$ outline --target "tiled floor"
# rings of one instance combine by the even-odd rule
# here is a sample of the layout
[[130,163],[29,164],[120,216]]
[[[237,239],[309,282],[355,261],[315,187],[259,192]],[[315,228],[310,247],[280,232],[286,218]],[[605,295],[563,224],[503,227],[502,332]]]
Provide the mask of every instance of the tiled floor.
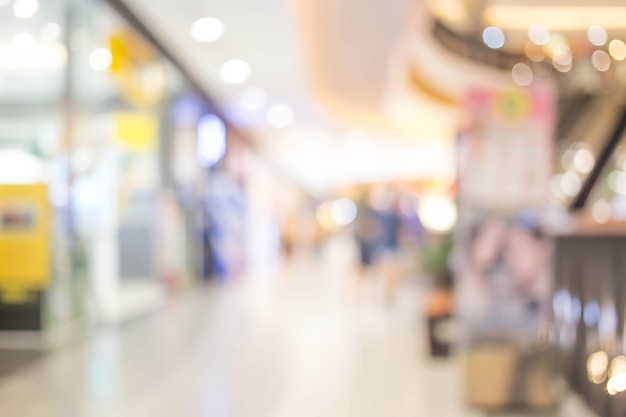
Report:
[[415,286],[405,285],[392,305],[379,302],[374,284],[362,294],[360,302],[354,300],[349,268],[341,266],[336,258],[327,263],[298,263],[280,274],[253,276],[226,287],[205,289],[180,298],[163,311],[118,329],[103,330],[84,343],[61,350],[38,362],[0,380],[0,415],[15,417],[168,417],[172,416],[247,417],[478,417],[483,414],[463,408],[460,395],[458,368],[454,361],[442,362],[427,359],[419,311],[420,295]]

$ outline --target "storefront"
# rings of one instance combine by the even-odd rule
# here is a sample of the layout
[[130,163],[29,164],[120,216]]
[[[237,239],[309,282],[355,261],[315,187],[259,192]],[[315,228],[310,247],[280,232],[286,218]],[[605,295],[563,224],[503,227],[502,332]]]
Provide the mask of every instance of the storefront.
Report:
[[[194,249],[208,221],[201,214],[208,184],[208,167],[202,164],[199,122],[219,112],[143,27],[137,28],[137,21],[113,7],[119,3],[94,0],[77,2],[61,0],[41,2],[19,0],[5,7],[0,32],[0,149],[0,186],[2,227],[0,231],[0,330],[49,330],[51,334],[66,328],[82,329],[94,323],[116,323],[159,307],[168,293],[189,285],[196,277],[204,275],[199,266],[206,257]],[[16,253],[28,253],[29,260],[11,256]],[[33,247],[15,246],[18,241],[25,245],[28,237]]]

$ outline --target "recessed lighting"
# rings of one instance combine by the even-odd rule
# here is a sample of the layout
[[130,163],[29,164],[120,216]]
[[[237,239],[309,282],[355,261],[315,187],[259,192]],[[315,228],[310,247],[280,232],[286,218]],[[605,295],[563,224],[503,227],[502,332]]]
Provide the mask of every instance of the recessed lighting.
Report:
[[607,41],[608,36],[606,30],[602,26],[598,25],[593,25],[588,28],[587,33],[588,40],[594,45],[599,46],[604,45]]
[[609,53],[615,60],[619,61],[623,61],[626,57],[626,45],[623,41],[615,39],[610,42],[609,47]]
[[108,49],[104,48],[98,48],[91,53],[89,59],[90,67],[95,71],[103,71],[107,70],[110,66],[112,62],[112,54]]
[[537,45],[546,45],[549,41],[550,33],[546,26],[539,24],[532,24],[528,30],[528,36],[531,42]]
[[191,37],[198,42],[212,42],[216,41],[222,37],[225,29],[225,27],[222,21],[215,18],[208,17],[199,19],[192,24],[190,31]]
[[483,32],[483,40],[485,44],[490,48],[494,49],[498,49],[504,46],[505,40],[505,36],[501,29],[494,26],[490,26],[485,28]]
[[250,66],[247,62],[240,59],[233,59],[223,63],[220,69],[220,77],[222,81],[228,84],[239,84],[245,82],[249,78],[251,71]]
[[272,127],[279,129],[285,128],[289,126],[293,122],[295,115],[294,110],[290,106],[283,104],[277,104],[269,108],[266,114],[266,119],[268,124]]
[[23,18],[30,18],[34,16],[38,12],[39,8],[39,4],[37,0],[16,0],[13,6],[13,12],[16,17]]
[[251,111],[259,110],[265,106],[268,100],[268,96],[266,91],[260,88],[256,87],[251,87],[242,91],[239,97],[238,103],[243,109]]

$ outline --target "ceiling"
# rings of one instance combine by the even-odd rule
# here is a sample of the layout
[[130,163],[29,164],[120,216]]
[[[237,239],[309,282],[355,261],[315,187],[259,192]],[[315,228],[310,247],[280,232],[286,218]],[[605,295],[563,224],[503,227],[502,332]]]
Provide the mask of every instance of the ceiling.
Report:
[[[264,153],[306,188],[315,189],[341,182],[428,176],[453,170],[449,140],[452,132],[449,111],[441,113],[429,98],[407,94],[405,55],[398,53],[401,39],[407,35],[407,16],[413,2],[406,0],[310,0],[230,0],[226,2],[194,0],[127,0],[127,5],[138,14],[157,36],[208,90],[235,124],[250,131]],[[286,129],[269,128],[264,119],[264,111],[245,111],[238,104],[240,92],[247,87],[261,87],[269,93],[269,104],[287,104],[295,110],[295,122]],[[192,40],[189,33],[191,24],[200,17],[216,17],[225,23],[224,37],[213,43],[199,43]],[[234,58],[246,60],[251,66],[251,76],[245,83],[238,85],[223,84],[219,77],[220,64]],[[347,144],[355,129],[366,132],[370,146],[360,149]],[[422,160],[439,161],[441,167],[416,163]],[[405,158],[407,154],[420,156],[413,165]],[[319,157],[316,163],[309,160],[313,153]],[[441,140],[446,146],[431,146]]]
[[[535,21],[586,39],[586,27],[593,22],[607,25],[611,36],[626,28],[626,7],[621,0],[602,0],[592,3],[582,0],[529,0],[523,3],[512,0],[385,0],[222,0],[125,0],[214,97],[234,123],[250,132],[263,152],[303,186],[312,190],[352,181],[371,181],[410,177],[453,176],[453,145],[459,118],[458,105],[467,89],[479,85],[488,87],[513,85],[510,72],[486,67],[450,53],[431,37],[432,14],[441,17],[462,33],[477,34],[488,24],[500,25],[512,39],[519,38],[522,46],[528,42],[527,27]],[[269,128],[265,120],[265,110],[245,111],[238,104],[239,94],[247,87],[261,87],[269,93],[269,104],[287,104],[295,110],[295,122],[286,129]],[[226,29],[223,37],[215,43],[197,43],[189,35],[190,26],[199,17],[214,17],[223,21]],[[251,65],[251,77],[241,85],[228,85],[220,81],[219,70],[222,63],[233,58],[243,59]],[[354,146],[355,129],[358,136],[368,138],[358,146]],[[609,23],[623,13],[619,26]],[[521,30],[516,25],[522,17],[526,20]]]

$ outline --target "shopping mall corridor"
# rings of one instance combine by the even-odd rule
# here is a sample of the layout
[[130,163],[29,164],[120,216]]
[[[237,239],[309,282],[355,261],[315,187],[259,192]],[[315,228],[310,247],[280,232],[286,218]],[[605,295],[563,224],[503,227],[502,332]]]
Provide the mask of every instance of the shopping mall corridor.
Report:
[[435,361],[427,359],[420,310],[420,291],[415,282],[405,281],[392,304],[380,302],[374,279],[356,298],[345,243],[337,240],[317,258],[294,259],[277,273],[257,274],[228,285],[209,287],[175,299],[166,309],[115,329],[103,329],[83,342],[60,350],[0,380],[0,408],[2,416],[115,417],[205,416],[210,417],[288,417],[483,416],[461,407],[459,370],[454,361]]

